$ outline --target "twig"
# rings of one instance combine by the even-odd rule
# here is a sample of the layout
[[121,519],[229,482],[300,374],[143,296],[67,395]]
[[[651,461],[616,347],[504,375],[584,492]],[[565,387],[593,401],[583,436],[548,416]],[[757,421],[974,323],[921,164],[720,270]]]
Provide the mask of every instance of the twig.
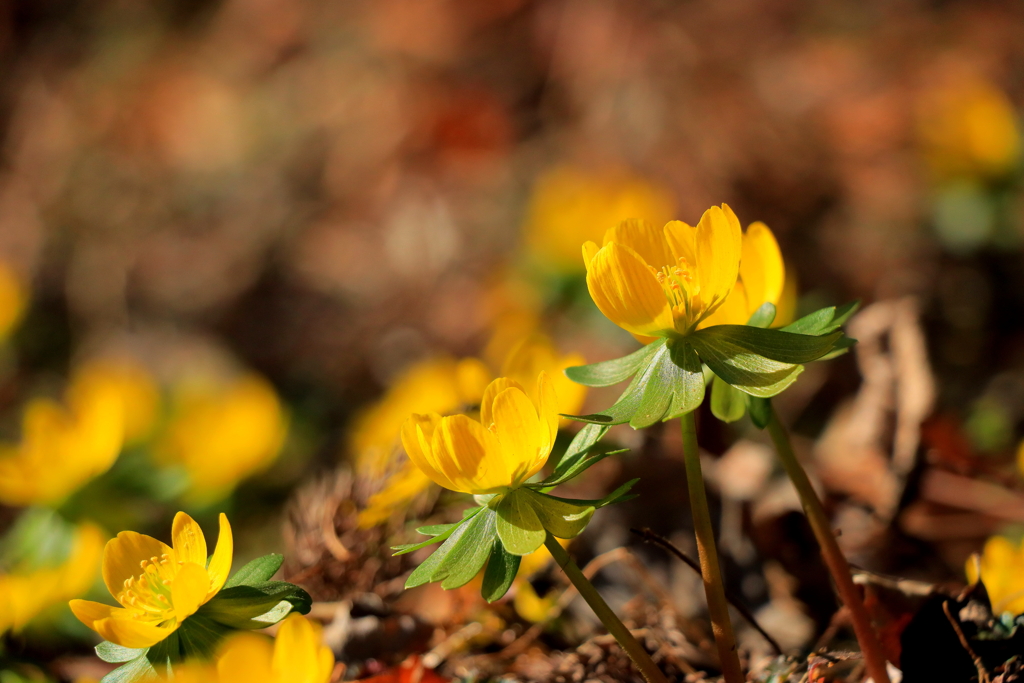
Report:
[[[699,575],[701,574],[700,565],[667,539],[646,528],[642,530],[631,528],[631,532],[641,537],[644,541],[656,544],[669,551]],[[726,590],[726,598],[729,603],[770,645],[778,655],[783,654],[782,648],[774,638],[758,624],[754,616],[731,591]]]
[[949,600],[942,602],[943,611],[947,619],[955,631],[962,646],[972,659],[979,676],[979,683],[991,683],[990,675],[980,657],[974,651],[971,647],[957,620],[953,617],[949,609]]

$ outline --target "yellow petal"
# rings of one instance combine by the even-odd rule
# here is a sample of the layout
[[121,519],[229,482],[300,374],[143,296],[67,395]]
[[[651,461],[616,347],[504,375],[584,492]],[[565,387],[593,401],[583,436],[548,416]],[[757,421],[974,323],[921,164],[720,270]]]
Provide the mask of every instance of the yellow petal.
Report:
[[667,223],[663,229],[664,238],[674,258],[672,263],[675,264],[679,258],[684,258],[691,269],[697,266],[695,238],[696,240],[696,229],[681,221],[675,220]]
[[552,376],[543,371],[538,375],[536,408],[540,421],[542,430],[540,447],[538,455],[540,463],[533,466],[531,472],[526,476],[531,476],[542,468],[554,445],[558,429],[559,413],[564,400],[557,394]]
[[274,648],[271,640],[264,636],[253,633],[241,633],[230,636],[223,644],[217,658],[217,671],[219,675],[220,683],[230,683],[248,681],[255,683],[268,683],[272,681],[271,674]]
[[598,245],[592,241],[588,241],[583,244],[583,257],[586,268],[589,269],[592,260],[594,256],[599,250]]
[[433,436],[432,453],[434,466],[444,466],[445,472],[456,486],[455,490],[473,494],[493,492],[512,483],[511,472],[507,467],[498,442],[494,435],[479,423],[463,415],[443,417]]
[[333,655],[329,666],[325,668],[326,660],[323,656],[323,648],[320,641],[320,631],[310,621],[293,612],[281,625],[274,643],[272,668],[276,681],[292,683],[325,683],[329,678],[333,664]]
[[144,622],[136,620],[126,615],[118,615],[116,611],[111,618],[103,619],[95,622],[93,627],[104,639],[127,648],[143,648],[150,647],[163,640],[176,630],[178,626],[177,622],[164,626],[158,626],[151,622]]
[[405,450],[410,460],[425,474],[432,480],[439,485],[450,490],[458,490],[455,483],[440,469],[434,466],[434,460],[431,452],[433,435],[441,418],[435,413],[427,415],[414,414],[407,419],[401,430],[401,439]]
[[728,205],[723,203],[722,207],[713,206],[704,213],[697,227],[696,240],[697,275],[700,285],[700,297],[708,314],[724,300],[737,281],[742,248],[742,230],[738,220]]
[[103,551],[102,573],[105,585],[115,599],[124,589],[124,582],[128,579],[140,575],[142,571],[140,564],[143,560],[149,560],[154,557],[158,558],[164,554],[173,555],[173,549],[157,539],[132,531],[123,531],[107,543]]
[[94,623],[101,620],[111,618],[112,612],[116,609],[123,609],[92,601],[77,599],[69,601],[70,608],[76,618],[89,628],[95,630]]
[[210,590],[210,578],[205,568],[201,565],[186,561],[179,569],[171,584],[171,598],[176,618],[181,621],[194,614],[205,601]]
[[184,512],[179,511],[174,518],[172,526],[172,543],[176,560],[180,562],[191,562],[205,567],[208,555],[206,541],[200,526],[188,515]]
[[751,314],[765,302],[778,306],[784,287],[785,273],[782,255],[773,233],[764,223],[756,222],[749,226],[743,237],[742,246],[742,256],[740,264],[740,276],[747,293],[749,313]]
[[[480,422],[484,427],[490,429],[494,422],[493,411],[493,403],[496,396],[503,391],[509,388],[514,387],[524,391],[523,386],[508,376],[496,378],[488,385],[483,394],[480,407]],[[506,366],[506,372],[503,374],[511,374]]]
[[536,462],[541,446],[547,445],[548,429],[546,425],[542,425],[535,406],[521,389],[513,387],[504,390],[494,398],[494,432],[500,445],[505,469],[511,474],[511,483],[519,483],[523,481]]
[[216,548],[207,568],[210,584],[209,591],[206,600],[208,600],[221,590],[229,575],[231,570],[233,554],[233,534],[226,515],[222,512],[219,516],[219,533]]
[[698,328],[704,328],[719,325],[745,325],[751,316],[750,306],[743,281],[737,283],[721,305],[709,316],[700,322]]
[[659,269],[676,263],[669,245],[666,240],[664,229],[656,227],[647,221],[639,219],[627,219],[607,231],[604,240],[605,245],[613,242],[629,248],[635,252],[645,263]]
[[612,243],[603,247],[593,258],[587,276],[588,289],[597,307],[613,322],[631,333],[651,336],[673,329],[673,320],[667,298],[655,275],[635,252],[617,243]]

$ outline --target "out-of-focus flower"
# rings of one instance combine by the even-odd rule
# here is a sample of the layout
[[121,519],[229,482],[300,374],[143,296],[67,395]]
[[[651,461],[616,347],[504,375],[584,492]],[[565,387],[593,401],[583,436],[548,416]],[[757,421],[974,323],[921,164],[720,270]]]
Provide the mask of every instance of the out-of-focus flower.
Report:
[[173,400],[172,417],[156,449],[161,462],[183,466],[189,477],[191,497],[202,500],[214,500],[228,493],[242,480],[271,464],[282,448],[288,427],[281,403],[272,386],[260,377],[250,374],[224,384],[206,382],[185,384],[178,388]]
[[50,608],[86,593],[96,577],[104,542],[104,533],[93,524],[83,523],[76,528],[70,552],[65,560],[59,566],[22,571],[15,570],[8,574],[0,574],[0,635],[9,630],[18,631],[33,619]]
[[295,612],[282,621],[275,640],[253,633],[239,633],[228,638],[221,647],[213,664],[190,663],[174,668],[173,679],[176,683],[234,683],[242,681],[249,683],[326,683],[330,680],[335,661],[333,652],[321,642],[321,628]]
[[31,400],[24,411],[21,443],[14,445],[0,445],[0,502],[15,506],[58,503],[93,478],[111,467],[121,450],[125,432],[125,403],[119,390],[107,382],[88,381],[68,391],[67,408],[49,399],[39,398]]
[[[352,444],[361,444],[367,451],[357,451],[357,468],[372,475],[392,466],[402,423],[413,413],[451,413],[479,403],[485,386],[492,377],[491,367],[475,359],[466,359],[460,362],[431,360],[411,369],[380,404],[365,414],[374,418],[361,423],[363,429],[372,425],[376,432],[355,432]],[[586,396],[586,387],[572,382],[563,373],[564,369],[585,362],[580,354],[560,354],[547,336],[535,333],[506,346],[509,350],[497,374],[513,379],[524,387],[535,387],[535,379],[541,371],[547,372],[558,402],[558,412],[562,414],[577,414]],[[367,528],[381,523],[427,488],[431,481],[410,460],[403,467],[389,477],[381,491],[371,497],[366,508],[360,515],[360,526]]]
[[[1006,611],[1016,614],[1024,613],[1024,540],[1016,544],[1003,536],[993,536],[986,541],[980,561],[980,578],[983,582],[990,598],[993,610],[997,614]],[[973,584],[980,579],[973,558],[967,561],[966,570],[967,578]]]
[[5,339],[21,318],[24,312],[27,294],[24,289],[20,280],[10,268],[4,263],[0,262],[0,339]]
[[121,607],[83,600],[72,600],[69,605],[77,618],[108,641],[129,648],[149,647],[167,638],[189,617],[221,590],[231,569],[233,548],[231,528],[226,516],[221,513],[218,542],[212,557],[208,555],[205,537],[199,525],[184,512],[179,512],[172,523],[172,548],[157,539],[131,531],[124,531],[107,543],[103,551],[102,572],[105,585]]
[[350,451],[355,454],[357,469],[372,476],[380,476],[387,472],[392,463],[399,430],[410,413],[447,413],[459,410],[462,406],[477,404],[492,374],[482,362],[476,359],[459,360],[443,357],[430,359],[413,365],[400,376],[384,398],[357,416],[354,421],[349,440]]
[[[513,600],[513,606],[519,616],[534,624],[544,621],[558,598],[560,591],[552,590],[542,597],[535,590],[529,580],[533,576],[539,573],[554,561],[546,547],[542,546],[536,550],[522,558],[517,576],[514,583],[515,589]],[[567,547],[571,540],[567,539],[556,539],[563,547]]]
[[743,239],[739,221],[728,205],[707,209],[696,228],[679,221],[670,221],[662,230],[643,220],[627,220],[606,232],[602,248],[590,241],[583,245],[588,288],[596,305],[610,320],[642,341],[648,342],[657,337],[687,334],[703,324],[724,302],[735,286],[739,273]]
[[725,324],[744,325],[758,308],[766,302],[778,306],[784,292],[785,268],[780,249],[772,232],[764,223],[756,222],[749,226],[742,240],[742,251],[739,269],[739,279],[721,306],[703,322],[703,326]]
[[68,391],[70,396],[86,395],[101,388],[114,390],[121,396],[124,407],[124,434],[126,444],[135,444],[147,438],[153,431],[160,409],[161,398],[158,386],[152,375],[140,364],[125,358],[101,358],[84,363],[74,374]]
[[474,494],[497,493],[517,488],[543,467],[553,446],[558,424],[557,401],[547,373],[541,373],[537,380],[536,403],[519,383],[507,378],[498,378],[489,384],[482,399],[479,422],[464,415],[442,416],[435,413],[425,415],[413,414],[402,427],[402,441],[409,458],[434,482],[450,490]]
[[538,261],[555,270],[572,273],[580,272],[579,245],[588,241],[596,241],[609,229],[629,218],[646,217],[659,225],[671,219],[675,211],[675,202],[671,192],[663,187],[637,176],[619,172],[597,173],[569,166],[562,166],[549,171],[538,178],[528,210],[524,229],[527,248]]
[[1021,138],[1016,113],[1006,94],[989,81],[980,78],[962,79],[955,83],[927,92],[920,103],[919,130],[923,154],[934,176],[940,180],[954,178],[995,177],[1003,175],[1012,170],[1020,160]]

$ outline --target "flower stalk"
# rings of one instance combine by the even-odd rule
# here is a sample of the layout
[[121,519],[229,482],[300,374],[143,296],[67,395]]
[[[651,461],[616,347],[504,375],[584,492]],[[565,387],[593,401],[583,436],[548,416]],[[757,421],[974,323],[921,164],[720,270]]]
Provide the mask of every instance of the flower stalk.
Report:
[[716,644],[718,650],[722,672],[725,683],[742,683],[746,679],[739,661],[735,637],[730,620],[723,582],[701,468],[694,413],[690,412],[680,417],[687,483],[704,586]]
[[648,683],[668,683],[667,679],[645,650],[608,605],[554,536],[548,533],[545,541],[545,545],[557,563],[598,617],[612,636],[616,639]]
[[889,683],[885,657],[860,594],[852,578],[848,562],[839,547],[824,509],[805,471],[795,455],[788,432],[769,403],[769,419],[767,428],[783,466],[798,492],[805,514],[818,541],[824,561],[833,578],[842,601],[848,609],[854,631],[861,648],[868,673],[875,683]]

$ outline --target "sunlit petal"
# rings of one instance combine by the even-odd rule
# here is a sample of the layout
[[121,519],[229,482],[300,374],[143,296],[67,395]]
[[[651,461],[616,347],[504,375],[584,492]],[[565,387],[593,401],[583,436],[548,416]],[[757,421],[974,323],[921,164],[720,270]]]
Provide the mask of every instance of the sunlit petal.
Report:
[[541,447],[547,443],[547,427],[541,423],[535,406],[520,388],[509,388],[496,395],[494,402],[494,431],[500,445],[505,467],[511,476],[510,483],[517,483],[521,482],[536,460]]
[[783,291],[785,278],[785,270],[781,252],[772,231],[763,223],[755,222],[749,226],[742,239],[742,256],[740,264],[740,276],[747,293],[749,314],[766,302],[778,305]]
[[[273,643],[268,637],[252,633],[240,633],[232,636],[225,641],[217,658],[217,671],[221,683],[229,683],[247,681],[255,683],[278,683],[277,679],[270,679],[274,648]],[[281,683],[288,679],[280,679]]]
[[446,473],[456,486],[455,490],[471,493],[485,493],[511,484],[511,471],[507,468],[498,443],[494,435],[479,423],[463,415],[444,417],[434,435],[432,448],[435,465],[446,464]]
[[95,622],[93,627],[104,639],[127,648],[147,648],[165,639],[178,628],[178,623],[161,626],[148,622],[114,616],[110,618],[100,620]]
[[221,513],[219,517],[219,533],[215,550],[210,560],[207,571],[209,576],[210,586],[207,600],[221,590],[231,571],[233,551],[233,536],[231,527],[226,515]]
[[597,307],[613,322],[630,332],[643,335],[653,335],[673,329],[672,315],[667,298],[655,275],[635,252],[619,244],[612,243],[603,247],[593,258],[587,276],[588,288]]
[[704,213],[697,227],[696,240],[697,275],[700,285],[700,296],[704,305],[709,312],[723,301],[737,281],[742,250],[742,230],[738,220],[728,205],[723,203],[722,207],[713,206]]
[[645,220],[633,218],[623,221],[607,231],[604,240],[605,245],[613,242],[629,248],[635,252],[647,265],[660,269],[668,265],[675,265],[675,260],[669,247],[666,242],[663,228],[657,227]]
[[182,562],[191,562],[205,567],[208,556],[206,540],[200,526],[188,515],[184,512],[178,512],[173,520],[172,529],[172,543],[176,560]]
[[428,415],[421,415],[415,414],[409,417],[402,426],[401,437],[404,448],[411,461],[425,474],[438,485],[455,491],[455,483],[444,473],[433,465],[433,458],[431,452],[433,435],[436,427],[440,420],[440,416],[435,413]]
[[194,614],[207,598],[210,588],[210,578],[204,566],[190,562],[186,562],[180,566],[171,584],[171,600],[176,618],[181,621]]
[[[484,391],[480,407],[480,422],[486,428],[490,429],[495,421],[493,413],[493,403],[496,396],[503,391],[509,388],[514,387],[525,392],[521,384],[508,377],[499,377],[491,382]],[[505,374],[513,374],[506,369]]]
[[173,556],[173,548],[154,538],[132,531],[123,531],[105,545],[103,556],[102,571],[104,582],[111,594],[116,598],[124,589],[125,581],[134,577],[141,572],[140,562],[150,560],[155,557],[159,558],[164,555]]

